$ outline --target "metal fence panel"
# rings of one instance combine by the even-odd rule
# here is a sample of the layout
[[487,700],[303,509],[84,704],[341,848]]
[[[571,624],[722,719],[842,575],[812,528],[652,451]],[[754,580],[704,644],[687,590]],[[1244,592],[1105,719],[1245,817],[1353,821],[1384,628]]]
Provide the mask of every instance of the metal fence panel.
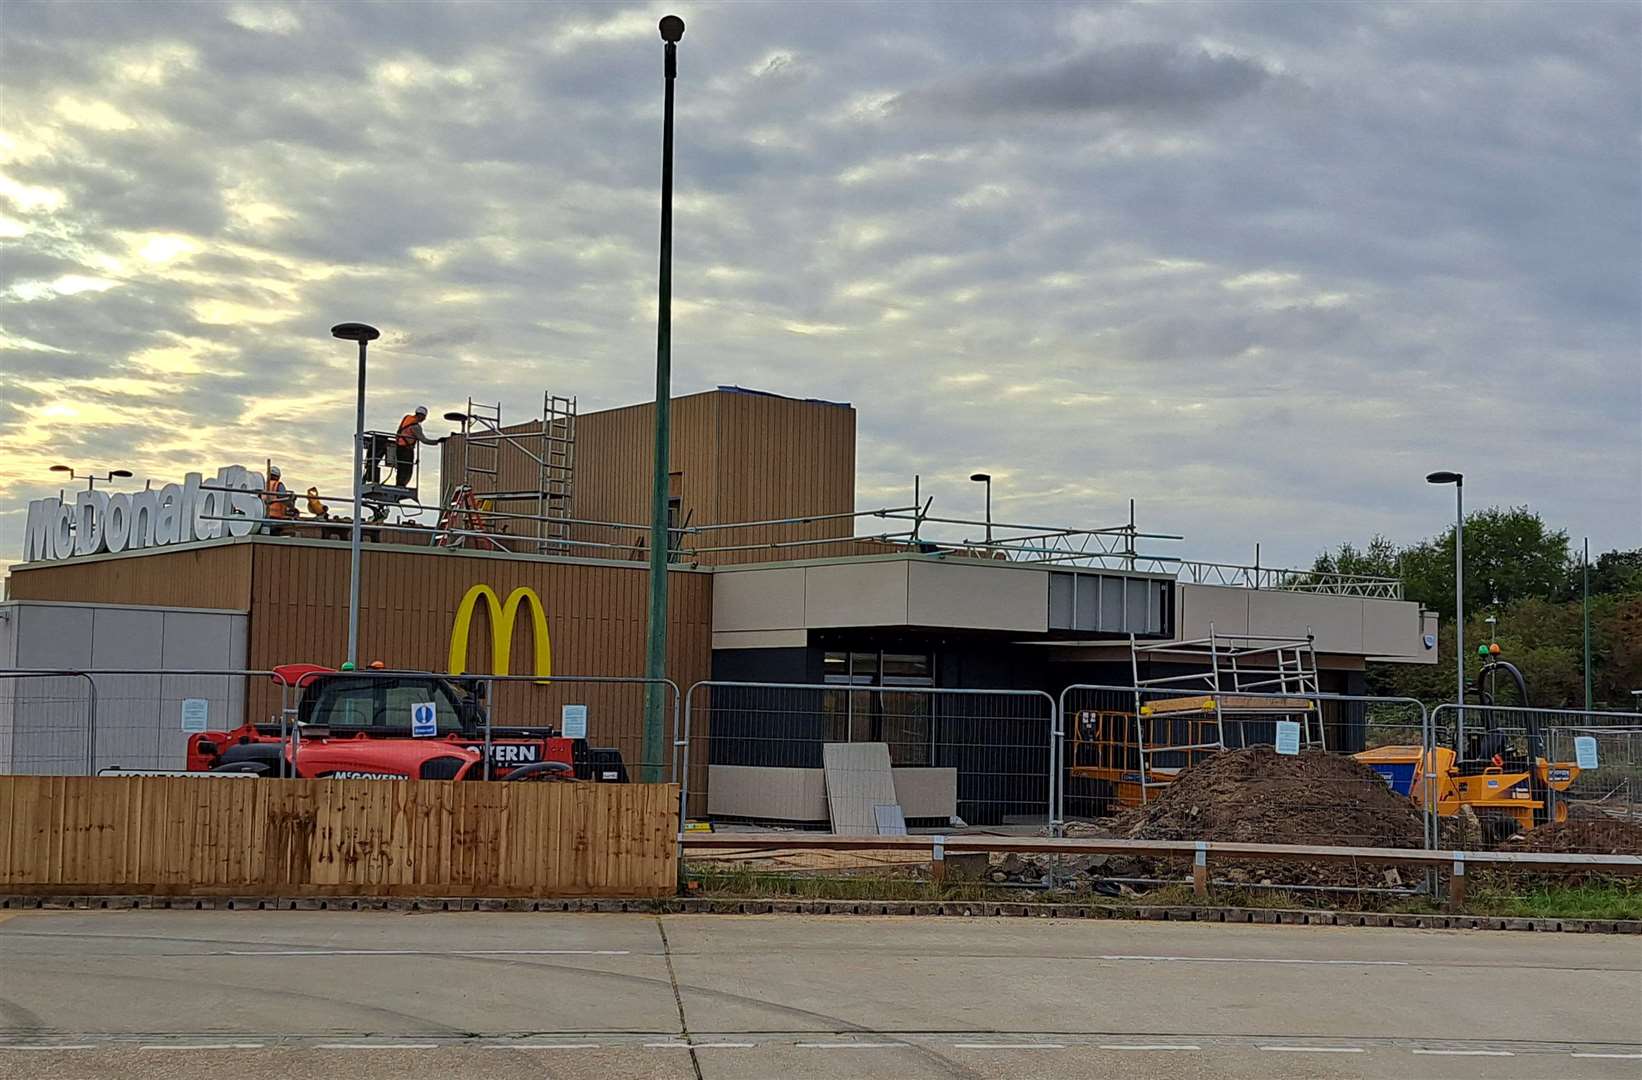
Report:
[[[1381,797],[1387,783],[1417,803],[1417,841],[1427,849],[1439,846],[1436,800],[1420,798],[1423,790],[1434,790],[1435,778],[1429,771],[1433,733],[1431,717],[1418,700],[1320,693],[1226,693],[1079,684],[1062,691],[1059,707],[1065,732],[1057,754],[1062,819],[1101,817],[1162,798],[1180,772],[1227,750],[1276,744],[1280,722],[1294,723],[1299,746],[1349,754],[1378,747],[1406,747],[1405,762],[1396,776],[1353,776],[1333,770],[1300,792],[1277,779],[1248,778],[1253,796],[1267,795],[1290,814],[1276,825],[1286,833],[1258,839],[1284,843],[1376,846],[1384,842],[1381,825],[1395,830],[1398,808]],[[1371,805],[1383,808],[1383,816],[1363,816]]]
[[[829,746],[864,748],[832,753],[849,755],[851,763],[835,762],[835,772],[849,776],[850,795],[833,791],[834,802],[847,797],[860,807],[873,798],[892,795],[907,827],[1012,827],[1034,832],[1050,827],[1054,800],[1052,759],[1056,712],[1051,695],[1033,690],[968,690],[919,686],[866,686],[851,684],[780,684],[708,681],[692,685],[685,699],[681,798],[686,819],[836,828],[824,770]],[[875,833],[899,828],[891,810],[885,820],[850,825]],[[883,764],[889,767],[893,790],[871,794]],[[865,748],[865,744],[882,745],[882,752]]]
[[96,710],[96,687],[89,676],[75,672],[43,673],[0,671],[0,774],[83,775],[91,770]]

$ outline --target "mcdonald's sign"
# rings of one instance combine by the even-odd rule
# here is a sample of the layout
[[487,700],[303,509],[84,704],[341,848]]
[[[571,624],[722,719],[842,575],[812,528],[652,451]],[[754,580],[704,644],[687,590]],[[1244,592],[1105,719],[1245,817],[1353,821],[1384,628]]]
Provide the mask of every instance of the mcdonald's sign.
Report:
[[534,674],[544,681],[551,675],[551,647],[545,610],[537,594],[527,586],[513,589],[504,604],[493,589],[482,583],[468,589],[458,606],[451,634],[447,671],[454,676],[466,673],[470,630],[475,611],[481,601],[485,603],[492,640],[492,674],[509,675],[515,621],[521,607],[529,611],[535,651]]

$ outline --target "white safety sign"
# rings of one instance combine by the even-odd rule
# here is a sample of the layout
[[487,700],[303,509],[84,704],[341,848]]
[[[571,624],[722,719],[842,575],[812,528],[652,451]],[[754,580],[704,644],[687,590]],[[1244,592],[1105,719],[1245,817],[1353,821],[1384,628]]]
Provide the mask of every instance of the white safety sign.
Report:
[[587,735],[587,727],[588,707],[584,704],[567,704],[562,707],[562,737],[576,739],[585,739]]
[[208,730],[209,705],[208,699],[188,698],[181,702],[181,730],[185,733],[200,733]]
[[1293,721],[1277,721],[1276,726],[1275,748],[1278,754],[1293,756],[1298,755],[1300,747],[1300,723]]
[[1595,736],[1577,736],[1574,740],[1576,763],[1581,770],[1593,770],[1598,768],[1598,755],[1597,742]]
[[431,702],[419,702],[411,704],[411,733],[413,737],[430,737],[438,735],[437,718],[435,704]]

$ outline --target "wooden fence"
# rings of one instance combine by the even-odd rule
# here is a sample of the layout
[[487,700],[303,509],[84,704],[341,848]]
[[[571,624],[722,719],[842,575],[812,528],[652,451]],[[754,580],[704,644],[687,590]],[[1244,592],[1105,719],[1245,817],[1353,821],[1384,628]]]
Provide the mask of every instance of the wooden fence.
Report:
[[84,777],[0,776],[0,894],[310,896],[657,897],[677,891],[678,787],[660,784],[497,783],[454,781],[289,780],[170,777]]

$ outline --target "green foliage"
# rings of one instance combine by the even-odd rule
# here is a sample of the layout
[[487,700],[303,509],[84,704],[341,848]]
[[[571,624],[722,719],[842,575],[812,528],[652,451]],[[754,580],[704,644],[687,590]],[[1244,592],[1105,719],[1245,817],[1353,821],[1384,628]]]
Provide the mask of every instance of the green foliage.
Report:
[[[1583,567],[1571,553],[1566,531],[1549,529],[1535,513],[1522,507],[1484,509],[1467,515],[1464,540],[1467,686],[1472,685],[1481,662],[1474,646],[1497,640],[1504,656],[1523,670],[1532,706],[1581,708],[1584,703],[1584,630],[1581,606]],[[1400,549],[1378,534],[1361,550],[1349,543],[1317,556],[1315,571],[1402,577],[1405,597],[1439,614],[1437,665],[1371,664],[1366,674],[1370,693],[1416,697],[1429,703],[1454,700],[1454,531],[1451,526],[1435,538]],[[1602,553],[1590,566],[1593,705],[1604,709],[1632,709],[1635,704],[1630,691],[1642,688],[1642,549]]]

